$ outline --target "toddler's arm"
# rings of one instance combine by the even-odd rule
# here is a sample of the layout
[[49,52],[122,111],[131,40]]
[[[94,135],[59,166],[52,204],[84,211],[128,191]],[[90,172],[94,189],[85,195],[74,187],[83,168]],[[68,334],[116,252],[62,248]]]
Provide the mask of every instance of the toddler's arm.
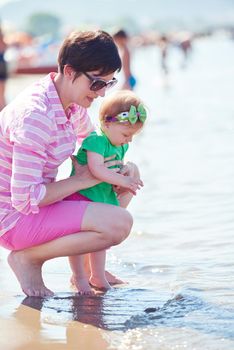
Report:
[[[141,179],[139,170],[136,164],[135,164],[131,162],[128,162],[120,169],[119,173],[125,176],[129,176],[132,177],[139,182],[140,186],[143,187],[144,185],[142,180]],[[114,190],[117,194],[119,196],[125,195],[125,194],[129,193],[129,190],[120,186],[114,186]],[[135,195],[137,193],[130,191],[130,192]]]
[[105,166],[104,161],[104,157],[98,153],[87,151],[87,156],[88,166],[90,171],[93,175],[95,177],[103,182],[106,182],[115,185],[127,188],[135,191],[140,188],[140,184],[138,180],[139,179],[134,178],[131,176],[123,176],[123,175],[116,172],[116,169],[110,169]]

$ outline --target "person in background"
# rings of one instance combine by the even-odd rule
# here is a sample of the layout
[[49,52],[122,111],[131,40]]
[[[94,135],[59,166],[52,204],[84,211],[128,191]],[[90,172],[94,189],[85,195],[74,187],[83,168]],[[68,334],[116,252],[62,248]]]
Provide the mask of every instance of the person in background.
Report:
[[6,83],[8,76],[7,67],[7,63],[4,56],[7,48],[7,45],[4,39],[3,33],[0,26],[0,111],[4,108],[6,104],[5,95],[5,91]]
[[168,37],[166,35],[162,35],[159,39],[158,43],[161,53],[161,67],[162,71],[166,76],[169,73],[168,62],[167,63],[168,59],[169,41]]
[[190,35],[185,36],[185,34],[178,43],[178,47],[181,49],[183,56],[183,60],[181,66],[182,70],[183,69],[187,67],[188,60],[192,52],[192,36]]
[[128,89],[133,90],[136,84],[136,79],[133,75],[131,71],[131,54],[129,48],[129,37],[125,30],[121,29],[113,34],[113,37],[115,42],[119,49],[122,62],[122,65],[124,77],[124,81],[122,87],[122,89]]
[[[121,172],[115,172],[105,167],[105,159],[115,154],[115,159],[123,161],[126,152],[133,137],[140,132],[146,119],[146,110],[140,99],[132,92],[128,90],[122,90],[109,95],[103,102],[101,106],[99,115],[100,125],[100,129],[91,133],[83,142],[75,157],[78,163],[82,165],[87,164],[91,173],[96,178],[102,182],[92,187],[79,191],[68,200],[82,200],[105,203],[126,208],[135,193],[143,184],[140,178],[138,168],[133,164],[130,172],[128,176],[124,176]],[[82,256],[77,257],[76,269],[76,280],[70,281],[77,286],[80,294],[93,294],[92,287],[103,290],[107,290],[111,288],[105,274],[105,265],[106,253],[104,249],[103,251],[89,253],[90,273],[90,278],[86,273]],[[126,189],[119,197],[112,185]],[[75,175],[75,170],[73,166],[71,176]]]

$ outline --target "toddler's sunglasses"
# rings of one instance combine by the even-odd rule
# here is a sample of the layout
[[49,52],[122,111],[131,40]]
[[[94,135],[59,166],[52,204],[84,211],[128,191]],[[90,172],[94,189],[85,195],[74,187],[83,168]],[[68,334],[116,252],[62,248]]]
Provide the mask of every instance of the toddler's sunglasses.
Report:
[[82,73],[91,81],[90,88],[91,91],[97,91],[103,89],[104,87],[108,89],[109,88],[113,87],[117,82],[117,80],[118,79],[114,78],[108,81],[102,80],[104,79],[94,77],[89,74],[85,72]]

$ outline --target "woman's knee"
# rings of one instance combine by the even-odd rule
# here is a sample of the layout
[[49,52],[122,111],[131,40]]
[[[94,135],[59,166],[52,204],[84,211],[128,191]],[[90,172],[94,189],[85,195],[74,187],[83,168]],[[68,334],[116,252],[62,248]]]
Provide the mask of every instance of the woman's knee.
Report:
[[120,243],[127,238],[131,231],[131,230],[133,223],[133,219],[131,215],[127,210],[120,208],[121,209],[119,213],[115,218],[112,223],[112,227],[110,233],[111,231],[112,239],[112,245],[116,245]]
[[86,210],[82,224],[81,231],[90,231],[99,232],[102,234],[102,238],[108,241],[110,245],[114,245],[118,244],[128,237],[132,227],[133,221],[131,214],[125,209],[117,206],[96,203],[91,203]]

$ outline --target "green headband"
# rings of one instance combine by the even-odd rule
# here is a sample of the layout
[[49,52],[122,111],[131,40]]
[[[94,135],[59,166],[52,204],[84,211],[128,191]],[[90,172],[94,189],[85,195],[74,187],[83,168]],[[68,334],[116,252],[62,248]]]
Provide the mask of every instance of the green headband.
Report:
[[147,117],[147,113],[145,107],[144,108],[143,104],[139,104],[137,108],[135,106],[131,105],[129,112],[123,112],[113,117],[112,116],[108,116],[104,119],[107,121],[112,122],[118,121],[119,122],[131,122],[129,123],[134,124],[138,121],[142,121],[140,122],[144,123]]

